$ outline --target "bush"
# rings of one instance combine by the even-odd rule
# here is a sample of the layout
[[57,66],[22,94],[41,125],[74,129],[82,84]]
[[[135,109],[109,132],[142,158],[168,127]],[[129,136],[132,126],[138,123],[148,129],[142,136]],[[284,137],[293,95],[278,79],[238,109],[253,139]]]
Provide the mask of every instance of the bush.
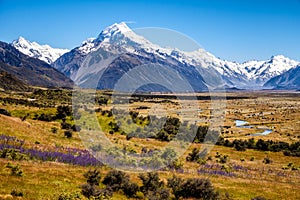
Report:
[[86,184],[81,185],[81,192],[85,197],[89,198],[93,196],[94,197],[105,196],[111,194],[110,196],[113,194],[107,190],[101,190],[96,188],[96,186],[99,186],[101,175],[100,171],[96,170],[90,170],[83,174],[85,175],[83,175],[86,179]]
[[238,151],[246,151],[246,143],[241,140],[234,140],[233,144],[235,149]]
[[71,124],[66,122],[62,122],[61,124],[61,128],[64,129],[72,129],[72,125]]
[[15,165],[15,166],[10,163],[9,162],[6,166],[6,168],[10,168],[11,170],[11,175],[16,176],[23,176],[23,172],[20,167],[19,165]]
[[13,160],[28,160],[29,158],[26,154],[20,153],[20,150],[16,149],[5,148],[1,151],[0,152],[0,158],[5,158]]
[[138,191],[139,189],[138,185],[135,183],[130,182],[129,175],[121,171],[115,170],[110,170],[104,178],[102,182],[102,183],[106,185],[106,187],[110,189],[111,191],[115,191],[122,190],[127,197],[134,197]]
[[72,110],[71,106],[58,106],[57,109],[56,118],[58,119],[62,119],[66,117],[67,116],[71,116],[72,114]]
[[86,179],[87,183],[93,186],[94,185],[98,186],[100,182],[101,176],[101,175],[100,171],[99,171],[95,169],[94,170],[90,170],[83,174],[85,175],[83,175],[87,180]]
[[194,148],[191,153],[190,152],[186,158],[186,161],[192,162],[196,161],[200,158],[199,155],[200,151],[196,148]]
[[128,182],[124,184],[124,189],[123,187],[124,194],[128,197],[134,197],[138,191],[139,189],[138,185],[136,183],[132,183]]
[[193,142],[198,143],[203,143],[208,131],[208,126],[198,126],[197,130],[196,135]]
[[168,162],[168,166],[167,164],[168,168],[176,170],[182,169],[183,167],[183,162],[179,159],[175,159],[175,160],[169,163]]
[[141,186],[141,190],[144,194],[148,194],[150,191],[154,192],[156,191],[164,185],[162,181],[161,182],[159,176],[157,172],[148,172],[146,175],[142,174],[139,175],[139,177],[142,181],[143,185]]
[[96,190],[95,186],[93,186],[89,184],[85,184],[81,185],[81,191],[82,195],[83,195],[88,198],[92,197],[90,196],[95,196],[96,194]]
[[14,190],[11,191],[11,195],[17,197],[23,197],[23,193],[14,189]]
[[149,199],[147,200],[165,200],[170,198],[170,194],[169,190],[168,190],[164,188],[159,188],[159,189],[155,191],[151,191],[145,196]]
[[0,114],[8,116],[11,116],[10,112],[4,109],[0,108]]
[[170,179],[168,179],[168,186],[172,189],[173,193],[177,199],[181,197],[186,198],[193,198],[209,200],[213,200],[218,199],[219,195],[214,189],[210,181],[211,180],[199,178],[191,178],[184,181],[184,180],[175,176],[174,176]]
[[58,130],[58,128],[56,127],[52,127],[51,130],[52,133],[56,134]]
[[226,163],[228,159],[228,155],[225,155],[219,154],[215,157],[219,157],[218,158],[217,162],[224,164]]
[[68,138],[70,138],[74,135],[73,134],[71,130],[67,130],[64,132],[64,136]]
[[129,185],[129,176],[125,173],[121,171],[116,170],[112,170],[107,173],[107,174],[104,178],[102,182],[104,184],[109,187],[114,191],[121,190],[119,189],[124,189],[126,185]]
[[81,131],[81,127],[77,125],[73,125],[72,127],[71,125],[71,129],[75,132],[80,132]]
[[98,200],[110,199],[110,198],[113,194],[112,190],[108,187],[104,189],[99,189],[94,186],[92,186],[89,184],[85,184],[81,186],[82,190],[82,194],[89,199],[100,199]]
[[157,133],[156,138],[162,141],[170,141],[175,137],[178,132],[180,125],[180,120],[178,118],[172,117],[168,117],[162,129],[162,130]]
[[272,162],[272,161],[269,157],[265,157],[263,161],[263,163],[267,164],[271,164]]
[[42,113],[41,115],[37,117],[37,120],[49,122],[54,120],[54,117],[52,115],[48,114],[46,114]]

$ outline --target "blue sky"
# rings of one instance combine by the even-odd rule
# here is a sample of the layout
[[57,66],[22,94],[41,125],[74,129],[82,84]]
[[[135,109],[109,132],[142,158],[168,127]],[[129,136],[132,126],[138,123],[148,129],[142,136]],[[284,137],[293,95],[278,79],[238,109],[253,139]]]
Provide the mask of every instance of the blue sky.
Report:
[[260,60],[267,59],[274,55],[281,54],[300,61],[300,0],[200,0],[196,1],[182,0],[128,0],[110,0],[105,1],[88,0],[84,1],[74,0],[69,1],[45,0],[0,0],[0,40],[8,43],[19,36],[23,36],[28,39],[43,44],[48,44],[54,47],[66,48],[70,49],[79,45],[87,38],[97,36],[103,28],[117,22],[125,21],[134,23],[127,24],[132,28],[149,27],[161,27],[175,30],[187,35],[195,40],[204,48],[220,58],[240,62],[255,59]]

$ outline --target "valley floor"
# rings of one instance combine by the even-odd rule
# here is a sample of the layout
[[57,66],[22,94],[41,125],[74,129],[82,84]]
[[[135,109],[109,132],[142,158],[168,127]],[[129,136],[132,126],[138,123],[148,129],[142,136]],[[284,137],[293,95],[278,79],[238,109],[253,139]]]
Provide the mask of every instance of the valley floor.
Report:
[[[81,192],[80,186],[85,183],[84,173],[91,169],[98,169],[105,175],[112,169],[108,166],[104,166],[93,159],[81,141],[81,133],[89,127],[93,127],[92,123],[85,119],[84,110],[89,111],[89,107],[83,109],[78,121],[81,130],[74,128],[74,117],[67,114],[67,110],[64,110],[65,116],[60,119],[58,106],[71,105],[71,91],[64,90],[60,91],[38,91],[31,93],[0,93],[0,108],[8,111],[9,115],[2,112],[0,118],[0,199],[13,199],[16,195],[12,191],[22,192],[22,199],[58,199],[61,194]],[[264,151],[248,148],[243,151],[238,151],[236,146],[230,147],[216,144],[204,158],[191,162],[185,161],[195,148],[200,150],[202,143],[193,143],[179,159],[182,164],[179,169],[158,170],[159,175],[164,184],[174,174],[185,179],[190,178],[209,178],[222,199],[251,199],[260,195],[268,199],[278,199],[295,200],[300,198],[300,157],[294,156],[285,156],[281,150],[277,152],[270,150]],[[223,138],[231,142],[235,140],[246,140],[253,138],[256,143],[259,139],[292,144],[300,142],[300,93],[287,93],[243,92],[227,94],[226,107],[221,114],[224,118],[220,131]],[[198,105],[199,111],[193,119],[198,126],[209,126],[209,120],[212,116],[210,100],[186,100],[187,107],[181,107],[180,101],[173,99],[165,99],[157,98],[145,99],[135,98],[129,105],[130,111],[139,112],[135,122],[142,128],[148,124],[147,115],[161,113],[159,109],[166,109],[168,116],[182,118],[181,112],[188,112],[194,105]],[[144,149],[160,149],[169,143],[158,139],[133,137],[129,139],[125,133],[115,127],[116,119],[107,112],[112,108],[125,109],[124,104],[111,104],[109,92],[98,91],[100,101],[107,98],[107,104],[103,103],[98,104],[93,108],[99,124],[109,140],[119,148],[129,150],[133,152],[140,152]],[[131,180],[141,186],[142,182],[138,177],[138,173],[128,172]],[[112,199],[128,199],[121,191],[113,193]],[[248,136],[260,132],[266,128],[272,130],[270,134],[262,136]],[[237,127],[234,120],[241,120],[246,121],[250,127]],[[129,119],[125,118],[122,122],[124,130],[131,130],[133,125],[125,122]],[[80,159],[84,159],[89,163],[85,164]],[[70,137],[66,133],[69,129],[71,133]],[[131,199],[143,198],[142,195]],[[209,94],[197,94],[202,97]],[[14,149],[4,153],[5,149]],[[60,154],[51,155],[58,151]],[[162,107],[156,108],[155,104]],[[99,187],[105,187],[102,183]]]

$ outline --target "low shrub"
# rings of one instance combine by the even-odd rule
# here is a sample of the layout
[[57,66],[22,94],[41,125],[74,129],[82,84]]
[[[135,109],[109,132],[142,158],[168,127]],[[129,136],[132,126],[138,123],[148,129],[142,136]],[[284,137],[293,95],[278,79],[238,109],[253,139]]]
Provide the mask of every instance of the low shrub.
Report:
[[123,190],[125,195],[130,198],[130,197],[134,197],[139,190],[139,188],[137,184],[136,183],[126,182],[124,185],[124,186]]
[[157,172],[148,172],[146,175],[142,174],[139,175],[139,177],[142,181],[141,191],[146,195],[150,192],[154,192],[158,190],[158,189],[163,187],[164,185],[165,184],[161,181]]
[[125,188],[126,184],[128,187],[129,183],[129,175],[121,171],[116,170],[112,170],[107,173],[102,182],[104,184],[109,187],[114,191],[120,190]]
[[13,165],[10,163],[9,162],[6,166],[6,168],[7,168],[11,169],[11,175],[16,176],[23,176],[23,172],[20,167],[19,165]]
[[265,157],[263,161],[263,163],[267,164],[271,164],[272,162],[272,161],[269,157]]
[[219,196],[218,192],[216,192],[212,184],[209,179],[197,178],[190,178],[186,180],[184,180],[175,176],[171,177],[173,178],[168,179],[168,187],[172,188],[173,193],[177,199],[182,198],[193,198],[209,200],[214,200],[218,198]]
[[73,134],[71,130],[67,130],[65,131],[64,132],[64,136],[67,138],[72,138]]
[[0,108],[0,114],[8,116],[11,116],[10,112],[4,109]]
[[52,133],[56,134],[58,130],[58,128],[56,127],[52,127],[51,130]]
[[14,189],[14,190],[11,191],[11,195],[15,197],[23,197],[23,192],[19,191]]

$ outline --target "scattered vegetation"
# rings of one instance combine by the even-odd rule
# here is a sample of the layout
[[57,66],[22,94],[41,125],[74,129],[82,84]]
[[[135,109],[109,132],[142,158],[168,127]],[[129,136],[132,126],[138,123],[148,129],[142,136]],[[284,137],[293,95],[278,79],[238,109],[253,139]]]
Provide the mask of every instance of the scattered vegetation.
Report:
[[220,138],[217,144],[220,145],[228,147],[233,147],[237,150],[240,151],[244,151],[247,149],[255,149],[261,151],[284,152],[282,153],[286,156],[293,156],[300,157],[300,142],[298,141],[290,144],[286,142],[279,141],[265,140],[260,139],[255,142],[256,141],[252,138],[251,138],[247,140],[236,139],[231,142],[227,139],[225,140],[222,138]]
[[[165,106],[176,108],[180,106],[176,99],[168,100],[143,97],[131,97],[129,116],[123,115],[123,111],[110,107],[111,97],[111,92],[101,92],[97,94],[95,107],[90,106],[88,98],[85,105],[71,108],[72,91],[63,90],[55,90],[34,89],[26,93],[0,93],[0,162],[3,166],[0,175],[0,179],[5,181],[1,184],[0,199],[5,195],[16,197],[44,199],[132,199],[243,199],[250,198],[249,193],[255,199],[270,199],[283,198],[290,193],[292,199],[297,199],[300,195],[292,192],[290,185],[298,185],[299,155],[300,146],[297,129],[284,119],[297,119],[297,108],[288,102],[284,105],[286,112],[265,111],[271,107],[266,106],[261,114],[254,110],[250,114],[229,105],[230,109],[226,111],[229,118],[240,118],[247,121],[251,117],[256,120],[250,121],[263,126],[272,127],[275,136],[249,137],[248,131],[238,133],[235,128],[227,119],[220,138],[218,132],[208,131],[210,127],[209,120],[211,112],[202,105],[200,116],[208,121],[191,123],[180,120],[178,113],[171,113],[164,117],[153,116],[149,113],[153,103],[159,102]],[[95,153],[105,152],[122,164],[158,169],[157,172],[138,175],[115,170],[109,170],[80,145],[79,134],[82,129],[93,128],[90,122],[85,117],[84,112],[90,114],[94,112],[106,135],[116,147],[109,148],[96,142],[90,143],[90,149]],[[171,140],[179,140],[184,147],[189,141],[193,142],[183,157],[178,158],[177,151],[171,148],[161,149]],[[216,141],[219,136],[218,145],[211,151],[201,149],[203,142],[207,143]],[[33,186],[26,184],[29,179],[38,188],[38,183],[47,184],[47,188],[41,186],[36,194],[31,191]],[[237,98],[233,99],[235,106],[241,106],[244,102]],[[262,194],[266,197],[260,196],[262,187],[268,187],[273,189]],[[97,166],[97,170],[86,170]],[[174,176],[170,178],[169,174],[174,172]],[[75,124],[75,120],[79,120],[79,124]],[[263,180],[258,185],[257,180]],[[249,129],[250,134],[255,130]],[[279,121],[278,115],[282,116]],[[219,183],[224,184],[221,188]],[[285,156],[281,157],[282,152]]]

